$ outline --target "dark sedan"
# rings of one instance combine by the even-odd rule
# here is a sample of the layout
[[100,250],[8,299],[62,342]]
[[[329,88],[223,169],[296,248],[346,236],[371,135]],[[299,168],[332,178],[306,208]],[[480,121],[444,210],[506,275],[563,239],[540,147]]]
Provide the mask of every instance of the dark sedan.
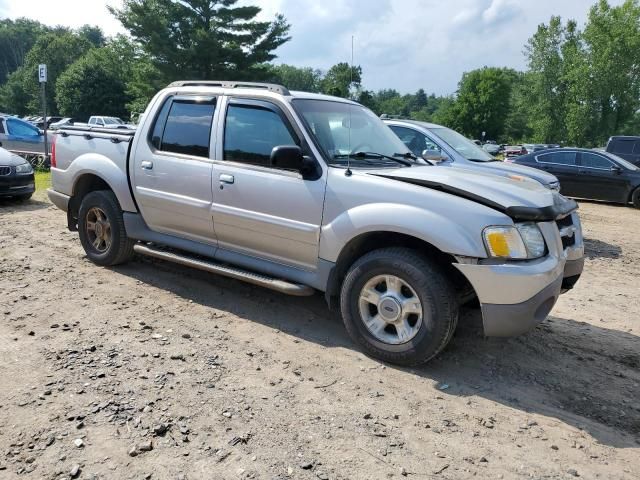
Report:
[[0,147],[0,198],[5,197],[13,197],[20,200],[28,200],[32,195],[35,190],[34,172],[32,166],[22,158]]
[[543,170],[553,174],[559,179],[562,193],[567,196],[588,199],[607,201],[626,204],[632,203],[636,208],[640,208],[640,169],[627,161],[610,153],[585,149],[564,148],[547,150],[518,157],[510,161],[514,163]]

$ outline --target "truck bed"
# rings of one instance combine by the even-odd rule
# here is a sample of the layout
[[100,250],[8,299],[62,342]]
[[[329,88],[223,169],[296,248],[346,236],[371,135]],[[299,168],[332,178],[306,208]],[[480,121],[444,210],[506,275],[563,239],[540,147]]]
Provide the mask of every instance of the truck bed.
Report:
[[87,154],[92,154],[107,157],[126,173],[128,149],[136,130],[130,129],[113,129],[84,126],[69,126],[55,131],[56,139],[55,145],[56,151],[56,168],[66,170],[75,159]]

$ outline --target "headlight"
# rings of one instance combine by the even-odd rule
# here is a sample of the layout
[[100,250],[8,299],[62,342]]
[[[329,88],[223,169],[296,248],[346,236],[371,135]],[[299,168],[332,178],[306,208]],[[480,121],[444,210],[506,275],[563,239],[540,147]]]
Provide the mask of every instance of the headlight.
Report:
[[545,244],[543,236],[538,227],[535,223],[521,223],[514,226],[503,226],[487,227],[483,233],[484,241],[488,252],[491,257],[514,259],[533,259],[542,257],[545,253]]
[[561,187],[559,181],[549,182],[548,187],[549,189],[555,192],[560,192]]
[[20,164],[15,167],[16,169],[16,173],[19,174],[28,174],[33,173],[33,169],[31,165],[28,163],[23,163],[25,164]]

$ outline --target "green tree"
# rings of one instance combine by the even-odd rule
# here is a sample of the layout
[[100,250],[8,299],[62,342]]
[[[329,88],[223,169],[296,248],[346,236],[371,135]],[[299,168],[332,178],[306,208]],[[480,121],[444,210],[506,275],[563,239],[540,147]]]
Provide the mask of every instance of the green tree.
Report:
[[91,43],[94,47],[103,47],[107,41],[101,28],[97,26],[88,25],[88,24],[79,28],[77,32],[79,36],[84,38]]
[[456,100],[447,113],[451,117],[447,120],[457,129],[466,135],[473,138],[481,138],[482,131],[486,133],[486,139],[493,139],[500,138],[504,135],[506,118],[509,112],[512,87],[518,75],[514,70],[503,68],[486,67],[463,74],[459,85]]
[[277,15],[273,22],[262,22],[254,20],[261,10],[258,6],[235,6],[238,0],[125,0],[121,9],[108,8],[150,57],[154,65],[167,81],[183,78],[190,79],[250,79],[263,77],[269,73],[263,65],[275,58],[274,50],[289,40],[288,32],[289,26],[282,15]]
[[38,22],[24,18],[20,18],[15,20],[5,19],[0,20],[0,84],[4,84],[9,75],[23,65],[26,55],[36,42],[37,38],[45,32],[47,28]]
[[565,91],[562,87],[562,58],[561,47],[564,41],[565,30],[560,17],[555,16],[550,19],[549,25],[540,25],[525,47],[530,72],[529,81],[529,101],[532,107],[532,116],[531,125],[534,141],[548,143],[555,142],[566,137],[566,132],[562,109],[565,99]]
[[283,64],[271,67],[272,77],[274,82],[279,83],[285,86],[289,89],[316,93],[320,91],[320,86],[323,76],[320,70],[307,67],[300,68],[290,65]]
[[126,89],[126,79],[130,73],[128,62],[123,60],[117,49],[111,46],[93,49],[75,62],[58,78],[56,85],[56,100],[61,114],[84,121],[94,114],[128,117],[125,105],[128,100]]
[[592,7],[583,34],[586,49],[591,99],[596,114],[599,121],[594,125],[592,143],[603,144],[609,136],[619,132],[623,126],[633,118],[640,105],[640,3],[636,0],[627,0],[621,5],[612,8],[606,0],[601,0]]
[[358,66],[350,66],[347,62],[342,62],[331,67],[327,72],[321,82],[321,91],[326,94],[346,98],[351,98],[353,94],[357,92],[361,84],[362,67]]

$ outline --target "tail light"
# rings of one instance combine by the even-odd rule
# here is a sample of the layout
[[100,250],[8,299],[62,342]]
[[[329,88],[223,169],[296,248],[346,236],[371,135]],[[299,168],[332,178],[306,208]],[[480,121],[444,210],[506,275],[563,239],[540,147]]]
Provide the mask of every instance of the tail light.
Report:
[[57,167],[56,158],[56,143],[57,135],[54,135],[52,141],[51,150],[50,165],[53,169]]

